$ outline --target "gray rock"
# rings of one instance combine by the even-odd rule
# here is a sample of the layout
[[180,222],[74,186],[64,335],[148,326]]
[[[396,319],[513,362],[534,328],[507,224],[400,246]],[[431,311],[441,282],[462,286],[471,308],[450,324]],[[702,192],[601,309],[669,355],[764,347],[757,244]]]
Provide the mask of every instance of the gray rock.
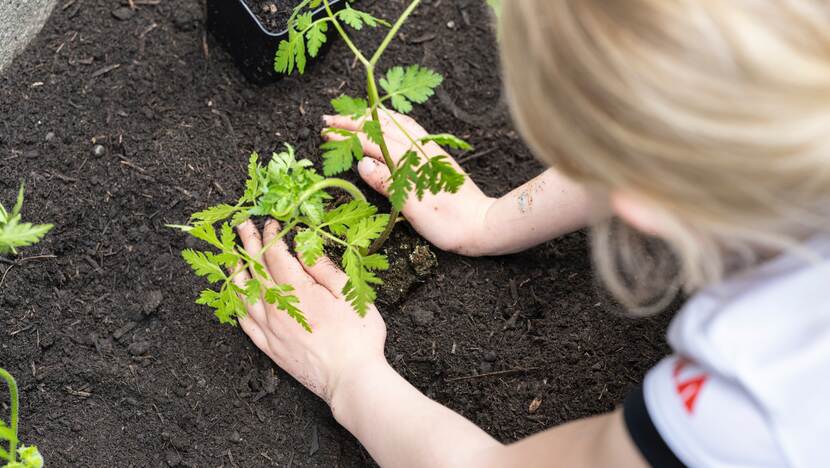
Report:
[[106,148],[102,145],[98,144],[93,147],[92,151],[94,156],[99,157],[103,157],[106,153]]
[[163,300],[163,295],[161,291],[157,290],[153,290],[148,293],[144,298],[142,306],[142,312],[146,315],[150,315],[154,313],[160,306]]
[[40,30],[58,0],[1,0],[0,5],[0,71],[11,62],[14,57],[21,52]]
[[434,314],[431,310],[418,308],[420,309],[413,310],[410,314],[414,323],[421,326],[425,326],[430,324],[434,318]]
[[117,19],[123,21],[127,20],[133,17],[135,13],[135,11],[128,7],[120,7],[112,11],[112,15]]
[[48,132],[45,137],[45,141],[48,142],[50,142],[54,140],[55,138],[55,133],[53,132]]

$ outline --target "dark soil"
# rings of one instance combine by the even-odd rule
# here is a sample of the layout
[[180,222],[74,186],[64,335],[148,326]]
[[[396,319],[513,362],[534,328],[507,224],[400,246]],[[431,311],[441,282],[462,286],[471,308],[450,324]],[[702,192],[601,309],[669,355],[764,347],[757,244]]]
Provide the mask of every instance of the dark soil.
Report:
[[275,33],[279,33],[286,30],[287,23],[292,13],[294,8],[299,2],[298,0],[244,0],[263,26],[269,31]]
[[[18,377],[22,392],[22,439],[40,446],[50,467],[221,466],[361,467],[373,465],[360,445],[333,420],[326,406],[272,364],[238,329],[218,325],[207,309],[192,303],[203,283],[192,276],[178,254],[187,241],[164,224],[185,222],[189,214],[214,203],[235,199],[242,188],[248,154],[290,143],[316,159],[321,114],[328,110],[328,101],[344,92],[359,94],[363,77],[339,41],[311,74],[262,88],[248,85],[202,27],[203,6],[195,0],[168,0],[114,15],[111,0],[61,1],[41,35],[0,79],[0,200],[12,201],[21,178],[27,182],[26,218],[57,225],[46,240],[0,268],[0,364]],[[386,351],[395,368],[428,395],[462,414],[507,443],[569,420],[611,410],[666,351],[663,335],[668,318],[629,320],[597,287],[588,257],[585,234],[577,233],[520,254],[501,258],[468,258],[437,252],[438,266],[410,290],[380,300],[390,331]],[[517,136],[502,105],[496,49],[483,1],[426,1],[388,53],[383,65],[422,63],[440,70],[448,79],[437,100],[414,114],[428,129],[453,132],[471,141],[480,151],[460,159],[478,183],[491,194],[502,194],[542,170]],[[402,0],[362,1],[361,6],[390,19],[405,7]],[[395,257],[430,257],[399,229]],[[376,32],[355,35],[364,47],[379,39]],[[106,154],[96,156],[94,146],[103,145]]]

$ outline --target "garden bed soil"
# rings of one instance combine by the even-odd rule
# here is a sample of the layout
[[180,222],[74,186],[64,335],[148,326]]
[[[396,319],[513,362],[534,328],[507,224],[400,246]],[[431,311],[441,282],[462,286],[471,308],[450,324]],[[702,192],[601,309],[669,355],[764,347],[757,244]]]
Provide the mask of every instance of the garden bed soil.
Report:
[[295,6],[299,3],[298,0],[244,0],[248,6],[260,22],[269,32],[276,33],[281,33],[287,29],[287,23],[292,13]]
[[[114,3],[102,0],[63,1],[38,38],[0,79],[0,200],[12,201],[21,178],[27,182],[26,218],[57,225],[45,241],[0,266],[0,364],[18,377],[22,392],[22,439],[40,446],[50,467],[236,466],[359,467],[374,465],[356,440],[334,422],[327,407],[271,363],[238,329],[218,325],[207,309],[192,302],[202,284],[178,256],[188,241],[164,224],[185,222],[190,213],[215,203],[235,199],[242,188],[248,154],[291,143],[317,161],[321,114],[329,110],[328,101],[342,93],[359,94],[363,74],[340,41],[308,76],[291,77],[266,88],[245,83],[229,58],[203,30],[203,5],[194,0],[167,0],[113,15]],[[595,284],[584,233],[576,233],[515,256],[470,259],[437,251],[437,267],[379,300],[389,331],[386,354],[395,368],[426,394],[467,417],[506,443],[566,421],[611,410],[665,352],[664,334],[668,316],[641,320],[627,319]],[[504,193],[541,171],[511,125],[503,103],[490,17],[480,0],[426,2],[403,29],[381,65],[420,63],[437,69],[448,78],[437,99],[414,114],[428,129],[457,133],[479,149],[460,160],[484,190],[493,195]],[[396,262],[422,249],[403,226],[392,245]],[[362,1],[360,6],[391,19],[405,7],[403,1]],[[356,33],[360,45],[377,42],[379,33]]]

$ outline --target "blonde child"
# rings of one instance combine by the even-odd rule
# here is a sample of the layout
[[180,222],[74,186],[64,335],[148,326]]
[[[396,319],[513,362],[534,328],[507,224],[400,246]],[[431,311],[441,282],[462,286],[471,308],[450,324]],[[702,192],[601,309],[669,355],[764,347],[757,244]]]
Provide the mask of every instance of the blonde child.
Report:
[[[830,462],[830,233],[830,3],[817,0],[515,0],[505,2],[500,26],[504,72],[515,120],[532,150],[552,169],[499,200],[487,197],[469,180],[458,194],[409,201],[404,212],[410,223],[437,247],[467,255],[495,255],[518,251],[590,224],[597,267],[612,291],[632,308],[655,303],[679,286],[693,295],[668,330],[673,354],[657,365],[617,411],[551,429],[513,444],[503,445],[454,412],[430,400],[396,374],[384,358],[385,323],[375,309],[360,320],[339,294],[346,277],[328,260],[305,269],[281,243],[264,257],[275,280],[293,284],[316,330],[310,335],[268,304],[256,303],[241,325],[259,348],[330,405],[335,418],[359,440],[383,467],[726,466],[828,466]],[[358,166],[363,179],[383,193],[389,176],[376,147],[364,138],[366,157]],[[247,250],[257,253],[264,240],[249,223],[239,229]],[[393,124],[384,126],[397,157],[409,148]],[[327,117],[327,126],[358,130],[349,118]],[[412,133],[426,133],[412,119],[396,116]],[[265,242],[277,230],[273,221],[265,229]],[[430,155],[443,151],[431,144]]]

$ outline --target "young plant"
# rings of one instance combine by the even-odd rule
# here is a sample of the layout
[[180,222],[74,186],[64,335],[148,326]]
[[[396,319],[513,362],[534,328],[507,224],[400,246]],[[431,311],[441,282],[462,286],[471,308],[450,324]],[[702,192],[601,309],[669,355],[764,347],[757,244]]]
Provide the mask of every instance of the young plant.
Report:
[[34,225],[30,223],[22,222],[20,214],[24,199],[24,185],[21,184],[16,202],[10,213],[1,203],[0,206],[0,255],[5,254],[17,254],[17,248],[24,247],[34,244],[40,241],[47,232],[54,227],[50,224]]
[[[430,142],[468,151],[470,145],[451,134],[438,134],[417,138],[409,134],[385,104],[402,113],[409,113],[416,104],[425,103],[444,79],[438,73],[418,65],[391,67],[379,81],[375,78],[375,68],[384,51],[421,0],[414,0],[393,25],[348,5],[335,14],[326,0],[302,0],[289,19],[289,40],[281,43],[276,54],[275,67],[280,72],[304,71],[308,58],[316,56],[323,44],[330,26],[336,30],[366,71],[367,98],[341,96],[331,102],[336,112],[360,122],[359,126],[380,148],[391,175],[389,191],[392,214],[378,214],[377,208],[367,202],[359,189],[345,180],[332,177],[348,170],[365,155],[357,133],[333,129],[342,139],[323,144],[323,175],[318,174],[307,159],[297,159],[292,147],[274,155],[267,165],[260,164],[258,154],[253,154],[249,162],[245,193],[235,205],[221,204],[192,215],[189,226],[174,226],[209,244],[214,251],[186,250],[181,254],[197,275],[204,277],[217,288],[203,290],[196,303],[211,306],[220,322],[234,325],[246,312],[246,302],[253,303],[261,298],[287,313],[307,330],[312,331],[289,285],[276,285],[261,262],[262,253],[276,242],[294,231],[294,247],[304,265],[313,266],[329,245],[340,250],[342,267],[349,279],[342,292],[357,313],[363,316],[376,297],[375,286],[383,283],[376,273],[389,268],[387,257],[378,252],[390,234],[408,197],[414,193],[420,200],[426,193],[457,192],[465,179],[443,155],[429,156],[424,146]],[[253,257],[237,245],[233,227],[252,217],[269,216],[281,222],[281,231]],[[355,29],[384,26],[391,28],[370,60],[358,50],[345,30],[343,24]],[[381,112],[410,140],[410,148],[397,164],[392,160],[381,125]],[[332,203],[331,189],[344,190],[352,199],[345,203]],[[238,274],[248,269],[253,277],[242,285],[234,281]],[[326,16],[315,21],[313,12],[323,4]],[[381,96],[377,83],[386,93]]]
[[10,421],[8,425],[0,418],[0,443],[8,443],[6,447],[0,446],[0,462],[4,461],[7,463],[2,468],[42,468],[44,461],[36,446],[23,446],[17,447],[19,442],[18,435],[19,411],[18,388],[15,379],[5,370],[0,367],[0,379],[5,381],[10,393],[11,398]]
[[[250,158],[245,192],[235,205],[221,204],[193,214],[190,226],[174,226],[207,243],[217,251],[184,250],[181,255],[197,274],[217,286],[219,290],[205,289],[196,303],[211,306],[220,322],[235,325],[237,319],[245,315],[245,301],[255,302],[261,297],[287,313],[307,330],[312,331],[303,313],[297,307],[298,300],[292,293],[292,286],[274,284],[267,270],[261,263],[262,252],[291,232],[295,232],[294,247],[305,265],[313,266],[322,255],[326,243],[342,250],[342,264],[349,279],[342,292],[358,314],[364,315],[376,296],[373,286],[381,283],[375,272],[389,268],[385,255],[368,252],[369,244],[380,236],[388,223],[389,215],[377,213],[377,209],[366,201],[360,190],[351,183],[341,179],[324,177],[318,174],[308,159],[297,159],[293,148],[287,144],[284,152],[274,153],[267,165],[262,165],[256,152]],[[253,216],[268,216],[280,222],[282,230],[253,257],[237,245],[233,227]],[[332,197],[327,191],[334,189],[345,191],[353,200],[334,207],[329,204]],[[255,273],[242,287],[234,282],[235,277],[246,269]],[[221,223],[218,234],[214,226]]]
[[[296,70],[303,74],[308,57],[315,57],[327,39],[326,34],[330,26],[335,29],[365,71],[366,79],[366,97],[340,96],[330,102],[336,113],[359,121],[359,128],[380,148],[391,175],[389,194],[392,210],[388,223],[382,234],[371,245],[370,252],[377,252],[389,236],[405,202],[413,192],[420,200],[427,191],[436,194],[443,191],[456,193],[464,182],[464,176],[456,171],[444,155],[430,156],[424,145],[431,142],[462,150],[470,150],[471,146],[459,138],[445,133],[417,138],[411,135],[388,108],[387,104],[399,113],[406,114],[412,111],[414,104],[423,104],[434,94],[434,90],[443,83],[443,78],[439,73],[419,65],[393,66],[378,80],[376,76],[376,68],[380,59],[402,26],[422,1],[413,0],[393,25],[366,12],[352,8],[348,2],[341,11],[333,12],[328,0],[303,0],[298,4],[288,22],[289,39],[280,43],[275,59],[275,69],[279,72],[289,74]],[[324,175],[332,176],[349,170],[355,161],[364,158],[363,150],[357,133],[340,129],[328,129],[342,138],[337,141],[330,141],[322,145]],[[367,57],[355,45],[344,26],[360,31],[364,28],[391,27],[371,57]],[[409,141],[409,150],[396,164],[390,155],[380,118],[381,113],[402,132]],[[313,13],[322,5],[327,14],[315,21]]]

